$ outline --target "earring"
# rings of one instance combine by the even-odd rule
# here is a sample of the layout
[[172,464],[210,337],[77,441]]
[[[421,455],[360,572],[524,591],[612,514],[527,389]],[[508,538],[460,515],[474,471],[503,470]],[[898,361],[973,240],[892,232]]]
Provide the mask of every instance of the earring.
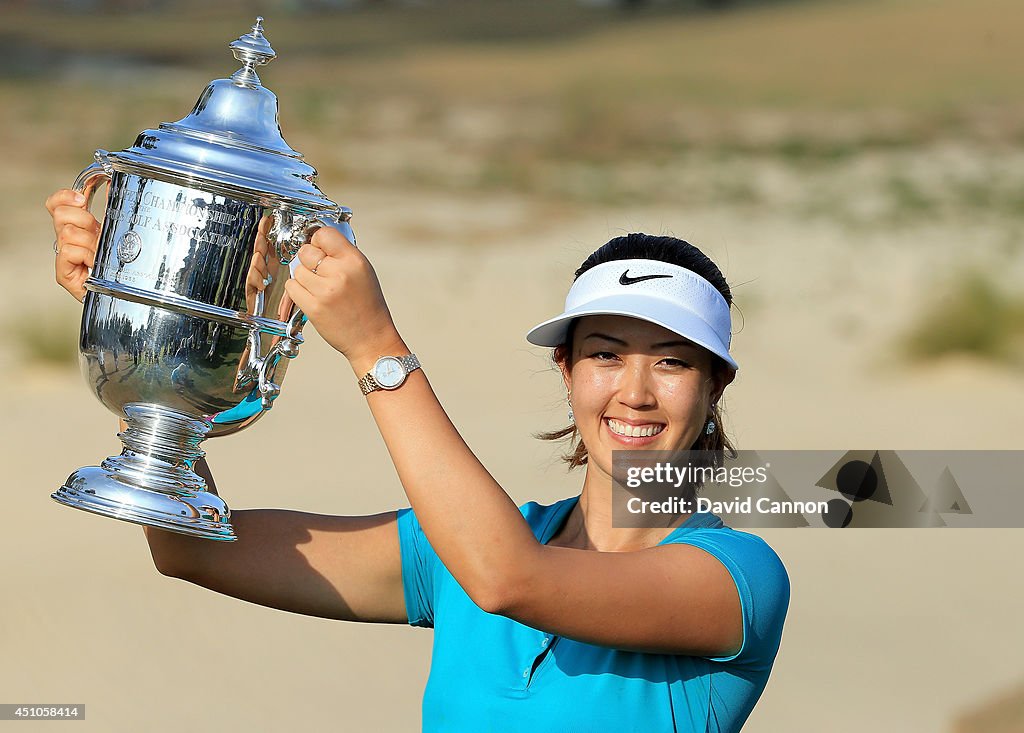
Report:
[[712,405],[712,413],[709,417],[705,430],[705,434],[710,436],[714,433],[717,428],[717,426],[714,420],[714,412],[717,408],[717,403]]
[[571,390],[567,392],[567,418],[570,423],[574,424],[574,415],[571,403]]

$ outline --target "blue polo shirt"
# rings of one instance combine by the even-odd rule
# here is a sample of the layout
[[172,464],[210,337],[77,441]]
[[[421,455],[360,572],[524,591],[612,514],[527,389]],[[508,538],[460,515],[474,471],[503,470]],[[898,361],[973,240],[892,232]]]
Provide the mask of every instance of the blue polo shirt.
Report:
[[[738,654],[714,658],[632,652],[593,645],[546,633],[503,616],[485,613],[465,593],[432,549],[411,508],[398,512],[404,593],[409,624],[434,628],[432,664],[423,699],[423,732],[428,733],[629,733],[739,731],[766,684],[778,648],[789,599],[789,580],[784,566],[773,550],[758,536],[726,527],[711,513],[694,513],[659,544],[690,544],[711,553],[725,565],[736,583],[742,607],[744,639]],[[520,509],[540,542],[546,543],[562,526],[579,497],[573,497],[545,507],[531,501]]]

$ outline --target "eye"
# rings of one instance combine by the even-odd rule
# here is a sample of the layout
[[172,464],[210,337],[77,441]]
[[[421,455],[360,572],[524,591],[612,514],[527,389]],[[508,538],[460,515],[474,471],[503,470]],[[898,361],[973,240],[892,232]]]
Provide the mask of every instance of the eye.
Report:
[[613,360],[617,358],[615,354],[611,352],[605,351],[598,351],[600,352],[595,352],[589,355],[589,357],[600,361],[609,361]]
[[664,359],[659,362],[673,368],[681,368],[685,369],[692,368],[692,364],[681,359],[669,357]]

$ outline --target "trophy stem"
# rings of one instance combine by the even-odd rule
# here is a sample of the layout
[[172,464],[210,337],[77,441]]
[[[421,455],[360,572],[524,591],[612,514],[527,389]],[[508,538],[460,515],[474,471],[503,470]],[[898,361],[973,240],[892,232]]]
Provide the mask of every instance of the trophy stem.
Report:
[[210,428],[209,424],[175,411],[157,405],[135,403],[124,406],[127,429],[117,435],[125,446],[122,455],[105,459],[101,465],[105,468],[118,472],[124,479],[143,488],[178,494],[207,492],[206,481],[194,472],[194,463],[206,454],[198,447]]
[[84,467],[72,474],[64,485],[50,496],[59,503],[106,516],[208,539],[230,541],[236,538],[229,521],[230,511],[222,499],[209,491],[204,479],[194,472],[194,463],[206,454],[198,447],[211,428],[210,423],[158,405],[132,402],[124,407],[127,429],[118,435],[125,447],[120,455],[107,458],[98,466]]

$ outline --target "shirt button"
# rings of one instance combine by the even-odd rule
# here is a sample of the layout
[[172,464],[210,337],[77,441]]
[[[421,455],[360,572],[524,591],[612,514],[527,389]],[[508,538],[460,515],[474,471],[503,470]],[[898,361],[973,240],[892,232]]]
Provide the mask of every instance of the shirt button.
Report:
[[523,676],[525,678],[527,678],[529,675],[529,669],[525,670],[524,669]]
[[546,647],[549,643],[550,639],[548,638],[544,638],[541,643],[541,647]]

